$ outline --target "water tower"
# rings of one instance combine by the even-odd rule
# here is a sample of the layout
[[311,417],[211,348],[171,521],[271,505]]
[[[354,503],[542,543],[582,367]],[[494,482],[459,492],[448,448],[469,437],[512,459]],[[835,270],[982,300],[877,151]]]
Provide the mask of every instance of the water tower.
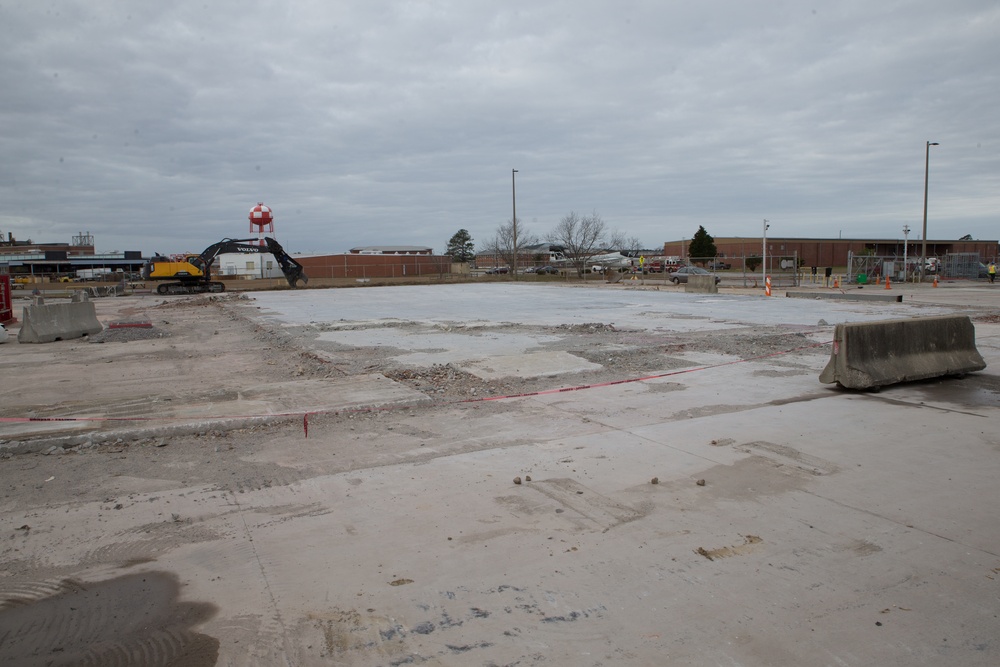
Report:
[[273,234],[274,230],[273,225],[273,214],[270,208],[259,201],[250,211],[249,217],[250,225],[250,232],[257,232],[259,245],[264,245],[264,237],[265,231]]

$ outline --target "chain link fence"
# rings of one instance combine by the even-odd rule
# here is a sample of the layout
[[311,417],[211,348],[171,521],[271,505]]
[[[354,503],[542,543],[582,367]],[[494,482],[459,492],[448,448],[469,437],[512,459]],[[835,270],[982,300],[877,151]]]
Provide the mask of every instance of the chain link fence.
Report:
[[797,287],[802,284],[803,277],[797,252],[790,255],[768,255],[765,262],[759,255],[746,255],[737,257],[689,258],[689,264],[702,268],[719,276],[724,282],[733,283],[749,288],[764,288],[766,277],[770,276],[772,288],[785,287]]
[[978,280],[987,278],[986,269],[979,253],[950,253],[941,258],[931,258],[925,262],[924,269],[921,273],[921,260],[920,256],[903,258],[896,256],[856,255],[849,253],[846,283],[863,284],[885,281],[886,276],[895,281],[919,281],[922,273],[926,280],[937,276],[941,278]]

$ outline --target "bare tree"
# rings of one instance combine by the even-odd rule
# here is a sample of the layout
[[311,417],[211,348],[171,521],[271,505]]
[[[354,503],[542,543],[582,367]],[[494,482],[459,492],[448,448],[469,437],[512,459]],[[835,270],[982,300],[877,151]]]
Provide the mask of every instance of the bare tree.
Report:
[[616,247],[619,247],[623,250],[628,252],[631,256],[637,256],[643,247],[639,238],[634,236],[627,239]]
[[563,246],[569,259],[576,269],[579,275],[583,275],[589,260],[610,248],[620,249],[624,244],[624,237],[618,233],[609,236],[606,224],[596,211],[588,216],[580,216],[574,212],[570,212],[558,224],[549,237],[550,241]]
[[501,255],[498,236],[494,236],[481,244],[481,251],[477,255],[477,268],[485,268],[479,264],[479,257],[488,257],[492,267],[493,266],[497,266]]
[[512,219],[508,219],[507,221],[498,226],[494,237],[485,244],[484,249],[491,253],[509,267],[512,274],[517,280],[519,264],[518,259],[522,254],[524,248],[538,243],[538,238],[524,227],[520,219],[518,219],[516,229]]

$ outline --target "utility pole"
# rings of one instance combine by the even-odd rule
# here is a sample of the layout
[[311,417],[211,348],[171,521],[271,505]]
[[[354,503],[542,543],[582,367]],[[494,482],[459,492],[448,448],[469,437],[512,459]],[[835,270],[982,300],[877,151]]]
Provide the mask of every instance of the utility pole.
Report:
[[768,220],[764,218],[763,223],[762,246],[762,284],[766,284],[767,267],[766,262],[767,253],[766,244],[766,232],[769,227]]
[[909,225],[904,225],[903,231],[904,235],[904,268],[903,272],[904,280],[905,281],[907,277],[908,253],[908,234],[910,230]]
[[927,230],[927,214],[928,192],[929,158],[929,147],[932,145],[939,145],[938,143],[926,141],[925,169],[925,184],[924,195],[923,218],[922,244],[921,257],[920,274],[921,282],[923,282],[925,276],[927,256],[926,250]]
[[519,171],[512,168],[512,229],[513,251],[513,265],[511,269],[515,280],[517,280],[518,254],[517,227],[516,208],[516,196],[515,175]]

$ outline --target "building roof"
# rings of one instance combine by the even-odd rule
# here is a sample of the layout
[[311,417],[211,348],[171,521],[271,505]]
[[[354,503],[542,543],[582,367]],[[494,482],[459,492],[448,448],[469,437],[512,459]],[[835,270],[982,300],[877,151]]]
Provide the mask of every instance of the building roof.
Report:
[[399,253],[411,253],[415,252],[428,253],[432,253],[432,248],[423,246],[365,246],[361,247],[350,248],[350,253],[371,252],[376,252],[388,254]]
[[[904,239],[903,235],[893,238],[867,238],[847,237],[841,238],[819,237],[796,237],[767,235],[768,241],[779,242],[842,243],[887,244],[902,243]],[[933,239],[929,238],[926,243],[931,244],[966,243],[989,243],[996,244],[1000,241],[991,239]],[[729,237],[713,236],[713,241],[717,243],[762,242],[762,236]],[[908,238],[909,243],[918,243],[922,242],[918,235],[911,232]],[[664,242],[668,244],[690,243],[690,238]]]

